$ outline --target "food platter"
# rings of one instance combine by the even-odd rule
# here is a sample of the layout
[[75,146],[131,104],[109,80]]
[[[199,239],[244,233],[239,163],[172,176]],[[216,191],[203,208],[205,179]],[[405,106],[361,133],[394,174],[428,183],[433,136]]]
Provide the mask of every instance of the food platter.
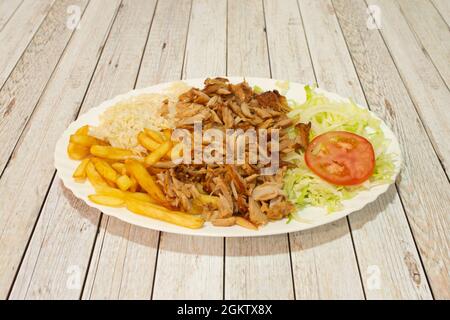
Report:
[[[77,183],[71,177],[79,162],[71,160],[67,154],[67,149],[70,136],[79,128],[85,125],[96,126],[99,122],[99,117],[105,110],[121,101],[147,93],[159,93],[173,84],[165,83],[150,87],[131,91],[104,102],[98,106],[91,109],[69,125],[57,142],[54,157],[58,176],[64,184],[75,196],[94,208],[98,209],[105,214],[135,225],[155,230],[188,235],[227,237],[241,237],[273,235],[305,230],[335,221],[361,209],[366,205],[376,200],[380,195],[388,190],[389,184],[382,184],[360,192],[353,198],[342,202],[343,206],[341,210],[329,214],[325,209],[316,207],[307,207],[302,210],[301,214],[305,222],[300,222],[292,219],[288,224],[287,219],[272,222],[256,230],[245,229],[239,226],[223,227],[214,226],[208,222],[201,229],[190,229],[135,214],[125,208],[117,208],[100,205],[89,200],[88,196],[96,192],[89,183]],[[398,140],[388,126],[383,121],[381,128],[385,135],[386,139],[390,141],[388,152],[398,155],[395,164],[395,174],[392,180],[394,181],[401,168],[401,154]],[[305,101],[306,96],[303,84],[291,82],[283,94],[290,100],[294,100],[298,103]],[[244,78],[251,86],[257,86],[265,90],[277,89],[281,83],[277,80],[261,78]],[[203,85],[204,78],[184,80],[188,86],[199,87]],[[347,99],[332,93],[317,89],[330,99],[346,101]],[[229,77],[230,83],[238,83],[245,80],[241,77]],[[371,114],[376,118],[378,118],[375,114]]]

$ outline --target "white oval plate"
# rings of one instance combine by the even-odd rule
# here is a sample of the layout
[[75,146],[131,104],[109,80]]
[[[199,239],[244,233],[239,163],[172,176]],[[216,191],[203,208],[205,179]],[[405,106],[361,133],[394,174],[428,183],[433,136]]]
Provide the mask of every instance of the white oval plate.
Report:
[[[135,214],[124,208],[114,208],[95,204],[88,199],[88,195],[94,193],[94,189],[88,182],[78,183],[72,179],[72,174],[79,162],[70,159],[66,152],[70,134],[72,134],[80,127],[87,124],[94,126],[98,125],[99,117],[106,109],[122,100],[145,93],[151,93],[160,92],[171,85],[171,83],[165,83],[142,89],[135,90],[106,101],[82,115],[66,129],[58,141],[55,150],[55,166],[58,174],[65,186],[72,191],[74,195],[85,202],[90,206],[99,209],[105,214],[112,216],[132,224],[160,231],[189,235],[229,237],[242,237],[272,235],[305,230],[329,223],[342,218],[355,211],[359,210],[369,203],[374,201],[378,196],[387,191],[389,184],[379,185],[368,190],[362,191],[352,199],[343,201],[343,210],[328,215],[325,209],[312,207],[301,210],[301,216],[307,218],[308,223],[301,223],[294,220],[287,224],[287,219],[270,223],[256,231],[243,228],[238,226],[228,227],[216,227],[207,222],[203,228],[194,230],[181,227]],[[401,154],[398,139],[383,121],[382,128],[387,139],[391,140],[388,152],[392,152],[398,155],[398,160],[396,164],[396,176],[400,170],[401,164]],[[281,93],[286,95],[288,99],[293,99],[300,103],[305,101],[304,85],[298,83],[290,82],[288,91]],[[245,78],[251,86],[257,85],[265,90],[279,89],[277,80],[261,78]],[[204,78],[198,79],[184,80],[189,86],[202,87]],[[348,100],[337,95],[320,90],[330,98],[337,100]],[[243,81],[243,77],[228,77],[231,83],[236,83]],[[374,117],[379,118],[373,113]]]

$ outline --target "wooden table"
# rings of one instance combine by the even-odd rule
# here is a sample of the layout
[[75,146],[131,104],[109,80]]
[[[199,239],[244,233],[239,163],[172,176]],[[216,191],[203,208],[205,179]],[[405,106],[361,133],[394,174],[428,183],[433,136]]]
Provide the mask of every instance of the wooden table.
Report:
[[[449,181],[450,159],[450,0],[212,0],[0,0],[0,299],[186,299],[381,299],[450,299],[450,194]],[[182,78],[206,77],[214,75],[271,77],[318,85],[368,106],[390,124],[401,142],[405,164],[400,177],[387,193],[364,209],[334,223],[305,232],[268,237],[239,239],[188,237],[142,229],[109,217],[85,205],[64,188],[55,174],[53,155],[56,140],[71,121],[102,101],[133,89]]]

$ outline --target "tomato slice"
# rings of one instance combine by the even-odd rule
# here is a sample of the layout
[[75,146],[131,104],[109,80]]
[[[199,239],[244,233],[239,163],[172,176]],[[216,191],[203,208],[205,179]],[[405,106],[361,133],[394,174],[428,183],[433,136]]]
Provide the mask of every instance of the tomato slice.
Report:
[[357,185],[367,180],[373,173],[375,165],[375,156],[373,148],[370,142],[363,137],[349,132],[339,131],[331,131],[318,136],[313,139],[309,145],[305,153],[305,161],[307,165],[312,171],[323,179],[335,185]]

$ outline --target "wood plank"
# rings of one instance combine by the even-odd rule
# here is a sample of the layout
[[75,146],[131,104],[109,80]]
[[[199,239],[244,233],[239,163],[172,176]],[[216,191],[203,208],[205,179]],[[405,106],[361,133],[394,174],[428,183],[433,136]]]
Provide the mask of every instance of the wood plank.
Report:
[[11,18],[14,14],[20,5],[22,4],[23,0],[6,0],[8,1],[4,1],[0,2],[0,32],[1,32],[3,28]]
[[436,8],[439,12],[442,17],[446,22],[448,26],[449,25],[450,27],[450,2],[447,0],[431,0],[432,3]]
[[179,236],[169,233],[162,233],[157,266],[155,277],[153,299],[175,299],[179,300],[188,299],[212,299],[217,300],[223,297],[223,238],[210,238]]
[[323,89],[340,94],[340,95],[354,98],[361,105],[366,106],[364,95],[358,81],[358,77],[352,64],[351,58],[345,45],[345,41],[340,31],[338,22],[334,14],[334,10],[331,1],[327,0],[322,1],[304,0],[298,0],[299,5],[310,50],[311,57],[319,86]]
[[265,29],[264,16],[262,4],[256,0],[244,1],[230,0],[228,4],[228,51],[227,72],[229,76],[242,76],[265,77],[270,77],[270,69]]
[[368,0],[367,3],[379,6],[382,13],[382,27],[380,31],[389,50],[419,114],[432,141],[434,147],[448,175],[448,169],[450,165],[450,145],[447,138],[450,131],[450,117],[448,111],[448,101],[450,101],[450,92],[436,69],[424,51],[423,48],[417,41],[402,13],[398,3],[387,0]]
[[[224,242],[223,238],[191,237],[166,233],[161,233],[161,238],[155,280],[153,299],[223,299],[223,248]],[[226,71],[226,1],[204,0],[194,0],[192,4],[183,71],[183,78],[207,77],[214,75],[224,75]]]
[[[153,283],[153,275],[159,236],[158,232],[134,226],[104,215],[101,223],[106,226],[100,230],[100,241],[96,241],[95,253],[88,276],[86,287],[83,293],[83,299],[150,299]],[[130,15],[129,19],[133,20],[137,18],[146,20],[146,26],[142,25],[139,30],[129,30],[130,34],[136,33],[145,36],[132,40],[142,46],[147,38],[150,22],[152,25],[151,34],[161,21],[161,10],[168,9],[174,9],[166,3],[162,6],[158,5],[153,22],[147,19],[153,18],[147,13],[155,10],[155,2],[129,2],[136,17]],[[125,92],[133,88],[139,71],[139,64],[145,47],[139,50],[135,47],[134,59],[128,61],[129,65],[119,70],[110,71],[111,76],[105,75],[101,78],[113,76],[118,86],[122,87],[121,91]],[[112,51],[110,61],[116,59],[113,55],[120,57],[123,53]],[[145,51],[154,44],[149,39]],[[134,45],[131,43],[126,43],[123,48]],[[147,67],[143,61],[141,68],[146,69]],[[127,81],[119,80],[123,78],[128,79]]]
[[[355,263],[355,258],[346,220],[344,219],[331,225],[309,231],[291,235],[291,243],[295,285],[297,298],[303,298],[307,299],[324,297],[333,298],[361,297],[361,292],[357,267]],[[265,4],[268,36],[270,45],[272,37],[274,45],[269,47],[271,65],[275,65],[277,59],[283,61],[286,69],[281,73],[294,80],[305,83],[313,83],[314,77],[311,73],[303,75],[297,71],[307,68],[311,69],[311,64],[305,42],[303,50],[290,52],[293,41],[289,37],[299,37],[304,33],[296,2],[286,2],[284,6],[279,6],[267,0]],[[322,57],[323,67],[331,72],[330,78],[335,77],[333,73],[340,74],[340,70],[332,69],[329,60],[323,60],[327,57]],[[333,34],[336,30],[336,23],[332,33],[322,27],[317,31],[321,34]],[[303,68],[293,66],[291,61],[303,61]],[[320,21],[321,25],[329,25],[329,21],[324,22],[316,16],[314,17]],[[277,38],[279,34],[285,35],[284,40]],[[318,73],[319,81],[323,77],[323,73]],[[331,41],[339,44],[339,40],[325,39]],[[296,43],[300,43],[305,40],[297,39]],[[340,279],[336,279],[335,274],[340,274]],[[358,216],[368,214],[365,212],[361,212]],[[350,60],[343,59],[347,65]],[[353,288],[348,286],[349,282],[353,284]],[[316,36],[313,32],[307,36]],[[368,243],[369,249],[373,248]],[[380,260],[384,259],[382,254]],[[293,55],[297,59],[292,59]],[[355,292],[360,294],[358,297]],[[345,51],[341,54],[345,55]],[[343,261],[342,257],[346,257]]]
[[305,84],[309,83],[311,84],[316,82],[315,76],[302,23],[298,7],[296,0],[287,0],[281,5],[275,0],[264,0],[264,8],[267,31],[268,48],[270,56],[270,62],[272,77],[276,79],[294,81]]
[[[104,49],[98,66],[82,108],[82,112],[106,99],[127,91],[133,88],[139,68],[141,59],[152,17],[152,12],[155,6],[155,2],[143,1],[133,1],[129,0],[122,3],[118,14]],[[112,269],[103,263],[108,261],[108,256],[100,258],[94,261],[90,265],[93,270],[105,271],[103,278],[95,273],[93,278],[88,280],[85,291],[100,298],[110,293],[111,297],[115,297],[112,291],[117,288],[117,296],[123,293],[131,296],[139,294],[138,287],[132,288],[136,283],[125,277],[115,278],[114,274],[105,272]],[[99,238],[103,240],[101,244],[112,249],[111,255],[119,255],[123,252],[109,246],[114,244],[116,239],[124,244],[125,251],[128,256],[139,258],[139,246],[153,243],[152,238],[142,234],[140,230],[131,230],[127,239],[122,239],[120,233],[117,237],[114,233],[117,229],[111,227],[107,234],[105,230],[107,225],[114,226],[114,222],[105,225],[102,220],[104,228],[100,230]],[[80,237],[75,242],[84,244],[81,248],[87,259],[80,259],[81,272],[83,280],[89,263],[89,257],[97,228],[86,236],[75,233],[70,234],[75,238]],[[70,220],[64,223],[70,226],[79,224],[82,217],[78,212],[74,212]],[[70,257],[63,262],[70,263],[70,258],[78,254],[68,246],[65,253],[65,247],[58,249]],[[37,286],[49,281],[44,274],[35,276],[40,281],[34,280],[33,284]],[[97,210],[89,208],[88,212],[95,217],[94,222],[98,223],[100,216]],[[133,275],[133,265],[128,265],[124,263],[122,271]],[[82,202],[70,195],[66,201]],[[111,284],[111,290],[106,293],[100,289],[107,289],[107,284]],[[140,274],[139,280],[144,284],[145,278]],[[64,273],[64,269],[60,268],[53,272]],[[50,224],[60,225],[58,219]],[[58,187],[56,192],[61,193],[65,191]],[[78,288],[79,295],[82,288]],[[143,260],[139,261],[143,263],[147,261]],[[112,275],[112,279],[107,276]],[[91,226],[96,227],[95,223]]]
[[[159,232],[137,227],[103,215],[99,239],[96,243],[94,254],[82,299],[116,298],[121,299],[150,299],[153,287],[153,281],[159,237]],[[157,83],[179,78],[181,73],[186,35],[189,19],[190,1],[166,1],[158,3],[151,27],[144,53],[136,84],[137,87],[142,87]],[[133,69],[136,78],[138,70]],[[118,266],[111,269],[111,265]],[[127,72],[125,68],[122,72]]]
[[366,298],[371,300],[388,299],[402,300],[407,299],[431,299],[432,295],[410,229],[399,197],[394,186],[390,190],[360,212],[353,214],[349,216],[352,232],[353,240],[361,272],[361,276],[365,290]]
[[227,44],[226,39],[227,7],[226,1],[194,0],[192,6],[185,56],[185,63],[183,67],[183,78],[190,78],[211,77],[215,75],[219,75],[223,76],[226,72],[226,48]]
[[[429,141],[424,128],[393,61],[379,33],[367,29],[364,14],[367,8],[363,1],[355,0],[351,1],[338,0],[334,1],[345,36],[369,104],[374,111],[386,120],[399,138],[404,160],[401,175],[397,182],[397,187],[405,210],[435,298],[448,298],[449,267],[449,218],[447,205],[450,198],[450,191],[447,178],[444,173]],[[400,282],[398,290],[407,290],[421,298],[429,298],[424,284],[426,280],[422,272],[414,250],[405,237],[406,233],[392,222],[392,218],[401,219],[398,214],[393,213],[388,216],[376,217],[389,220],[384,225],[387,234],[393,234],[389,245],[401,247],[403,263],[394,262],[399,259],[386,259],[383,264],[377,263],[381,270],[397,268],[401,270],[407,268],[409,272],[409,277]],[[368,254],[366,247],[368,241],[381,241],[377,238],[364,236],[359,230],[354,233],[355,245],[360,257]],[[405,288],[406,280],[414,283]],[[388,206],[393,206],[397,200],[393,200]],[[383,22],[383,30],[387,23],[385,18]],[[398,298],[398,294],[393,290],[393,296]],[[386,235],[382,235],[382,241],[386,241]],[[399,275],[392,274],[391,277],[399,278]],[[390,249],[386,244],[382,250]],[[368,264],[377,259],[370,258]],[[368,293],[377,297],[378,293]],[[377,225],[371,223],[370,229]],[[361,221],[354,221],[357,226]]]
[[142,65],[136,86],[138,88],[149,86],[160,83],[176,80],[180,78],[182,73],[186,42],[190,15],[191,1],[185,0],[178,3],[174,0],[159,3],[142,61]]
[[130,225],[115,218],[108,217],[104,215],[102,218],[102,225],[96,245],[87,280],[85,289],[83,293],[83,299],[149,299],[151,295],[158,242],[159,237],[159,233],[154,231]]
[[[6,294],[25,250],[26,252],[10,296],[11,299],[69,298],[74,299],[79,297],[97,228],[99,216],[97,212],[91,210],[81,201],[76,200],[68,190],[63,187],[59,179],[54,180],[47,198],[46,193],[54,175],[53,154],[54,146],[59,136],[76,115],[95,69],[112,22],[116,14],[120,1],[116,0],[106,8],[99,0],[89,4],[82,19],[83,27],[76,31],[25,131],[16,149],[14,156],[0,181],[0,190],[7,201],[1,201],[1,212],[9,212],[8,216],[2,215],[2,226],[4,226],[0,240],[2,245],[1,284],[2,296]],[[66,14],[67,3],[62,3],[62,14]],[[47,199],[40,213],[42,202]],[[40,170],[35,170],[38,162]],[[28,237],[32,236],[27,247]],[[31,176],[33,183],[28,182]]]
[[401,0],[397,0],[400,6],[400,9],[405,17],[419,44],[423,46],[422,50],[424,54],[429,56],[438,72],[446,83],[447,87],[450,87],[450,28],[430,1],[413,0],[409,1]]
[[[365,297],[369,299],[410,299],[430,295],[426,282],[418,287],[409,274],[409,270],[403,260],[404,255],[408,254],[412,256],[411,260],[419,266],[417,269],[420,276],[424,277],[424,273],[420,266],[420,261],[398,196],[395,188],[391,188],[386,194],[379,198],[377,202],[356,213],[349,216],[349,224],[352,231],[352,237],[365,292]],[[344,39],[331,2],[314,3],[300,2],[302,9],[308,8],[314,12],[311,16],[305,17],[304,21],[313,59],[315,68],[319,84],[322,77],[321,73],[325,70],[327,79],[334,79],[336,87],[341,86],[347,92],[342,95],[353,96],[362,106],[366,104],[362,90]],[[373,277],[372,273],[375,269],[380,271],[383,280],[379,287],[374,285],[371,281]],[[331,282],[335,281],[335,276],[330,274],[322,281]],[[333,251],[334,259],[338,260],[343,255]],[[404,246],[395,245],[399,240],[403,241]],[[334,63],[334,56],[338,56],[339,63]],[[324,43],[331,47],[324,50]],[[333,86],[332,80],[326,86]],[[352,294],[351,290],[347,289],[347,294]],[[333,283],[329,288],[336,288]],[[323,269],[323,262],[319,268]],[[322,274],[322,269],[317,274]],[[404,289],[399,292],[398,288]],[[324,293],[320,290],[319,295]],[[339,233],[335,233],[336,238]],[[315,66],[320,63],[319,67]]]
[[44,0],[40,1],[28,0],[24,0],[24,2],[18,9],[7,25],[6,24],[0,33],[0,43],[3,43],[0,47],[0,60],[2,63],[0,66],[0,88],[4,84],[22,54],[45,18],[48,14],[54,0]]
[[[359,277],[357,264],[346,218],[331,225],[304,232],[291,234],[291,253],[296,294],[296,298],[301,299],[328,298],[340,299],[345,298],[359,299],[364,297]],[[297,3],[293,0],[287,8],[277,8],[285,13],[279,13],[275,21],[271,24],[267,12],[268,34],[274,37],[282,31],[283,25],[287,32],[290,24],[294,32],[304,35],[306,29],[306,37],[309,43],[304,45],[303,51],[295,53],[296,60],[302,60],[312,69],[310,55],[311,55],[318,83],[322,87],[334,89],[344,86],[338,77],[333,81],[339,72],[349,74],[345,63],[338,64],[341,70],[331,69],[330,57],[326,54],[332,50],[334,55],[343,56],[342,52],[334,48],[336,42],[329,30],[334,26],[316,12],[314,17],[310,16],[302,22]],[[327,37],[329,47],[326,52],[321,53],[317,46],[323,39],[318,36]],[[298,81],[306,83],[314,82],[314,75],[309,74],[301,77]],[[283,22],[283,15],[290,11],[290,19]],[[266,11],[276,10],[268,5]],[[288,62],[289,56],[285,55],[283,60]],[[281,55],[285,49],[278,47]],[[337,271],[341,275],[339,278],[335,277]],[[316,19],[315,26],[311,21]],[[270,48],[272,63],[272,48]],[[345,60],[345,57],[340,57],[340,60]],[[314,6],[318,4],[305,4]],[[320,28],[317,30],[310,30],[314,28]],[[340,259],[334,259],[339,255]],[[308,45],[311,52],[307,50]],[[302,28],[305,23],[305,30]]]
[[[67,7],[68,3],[64,1],[55,4],[33,38],[27,49],[23,54],[4,86],[0,76],[0,146],[0,175],[1,175],[19,138],[55,67],[73,31],[66,27]],[[24,4],[20,8],[24,8],[37,14],[45,9],[34,4]],[[20,24],[27,16],[23,13],[16,12],[13,18],[20,17],[18,21],[10,21],[8,25]],[[78,0],[69,4],[78,4],[83,11],[88,0]],[[3,55],[7,53],[1,53],[2,66],[6,66],[9,62]],[[32,1],[36,3],[44,4],[49,1]],[[0,41],[7,30],[0,32]],[[0,50],[9,46],[2,46]],[[32,21],[35,18],[26,18]]]
[[[277,236],[250,238],[226,238],[225,253],[225,299],[294,299],[294,294],[290,261],[288,238],[286,234]],[[261,1],[254,0],[250,1],[244,1],[230,0],[228,4],[228,75],[271,77],[265,28],[263,5]]]
[[[23,135],[18,143],[9,163],[0,180],[0,244],[3,249],[0,252],[0,297],[6,297],[15,275],[33,228],[47,190],[54,172],[53,161],[53,149],[57,137],[54,132],[62,132],[72,117],[78,101],[82,99],[84,92],[79,92],[81,96],[77,99],[72,94],[76,89],[73,84],[80,80],[83,74],[81,70],[89,69],[88,60],[85,65],[78,65],[80,72],[72,75],[71,65],[63,65],[59,67],[61,72],[56,82],[61,81],[71,75],[67,88],[61,84],[60,91],[47,94],[43,99],[43,103],[38,106],[32,122],[28,124]],[[48,49],[49,64],[57,61],[68,35],[59,27],[65,20],[67,3],[62,2],[58,5],[53,7],[51,12],[36,36],[42,38],[32,44],[40,48],[30,47],[30,56],[24,60],[24,73],[16,72],[0,94],[2,99],[9,96],[17,101],[12,112],[17,117],[26,112],[29,107],[26,103],[36,103],[40,93],[36,91],[36,86],[44,87],[46,83],[32,85],[33,80],[38,81],[47,81],[47,79],[38,78],[31,72],[41,72],[50,76],[49,72],[45,72],[45,66],[34,67],[33,58],[42,57],[44,49]],[[1,135],[2,146],[8,148],[6,137]],[[84,8],[86,1],[78,1],[79,6]],[[42,33],[49,32],[50,36],[44,40]],[[60,103],[66,103],[65,108],[61,109]],[[27,93],[33,96],[34,100],[30,100]],[[36,170],[36,163],[39,163],[39,170]],[[42,43],[48,41],[48,47]],[[58,35],[51,35],[56,31]],[[14,121],[6,117],[7,121]],[[51,50],[52,44],[56,47]],[[48,64],[49,69],[54,67]]]

